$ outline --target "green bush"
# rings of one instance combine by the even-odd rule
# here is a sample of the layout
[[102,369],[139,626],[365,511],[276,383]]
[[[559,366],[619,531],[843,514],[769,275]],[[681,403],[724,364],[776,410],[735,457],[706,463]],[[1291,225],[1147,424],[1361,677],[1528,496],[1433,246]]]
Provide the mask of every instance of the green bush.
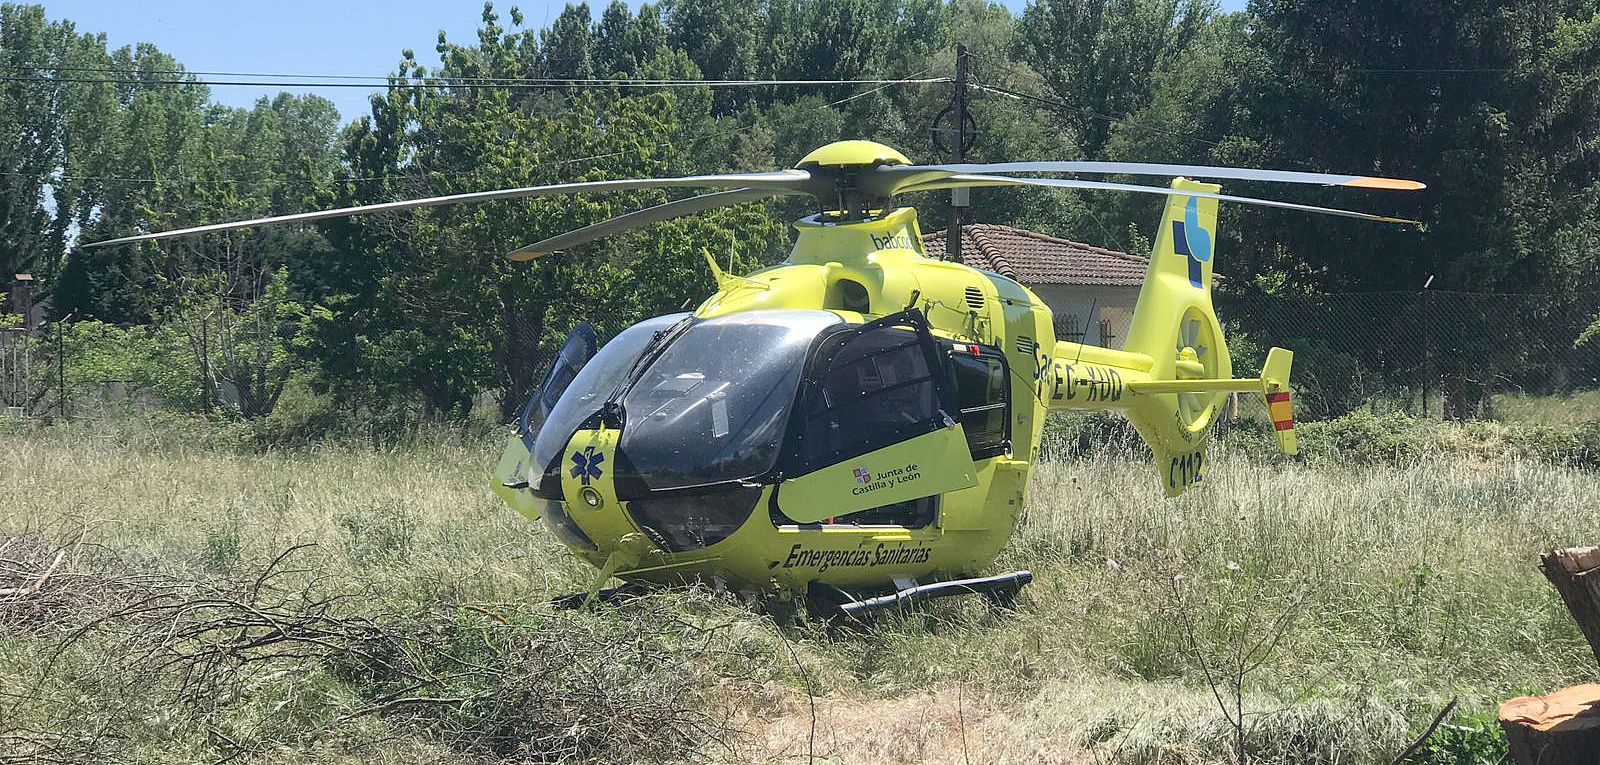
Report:
[[1553,463],[1588,469],[1600,469],[1600,421],[1590,420],[1569,427],[1553,426],[1539,426],[1517,429],[1513,440],[1528,455]]
[[389,449],[442,440],[477,442],[501,431],[501,424],[490,419],[471,417],[461,420],[429,418],[419,402],[402,400],[357,404],[344,402],[335,394],[318,391],[311,376],[299,373],[289,380],[274,409],[268,416],[252,421],[249,425],[253,445],[260,449],[298,448],[320,443],[331,443],[368,446],[379,449]]
[[[58,325],[62,336],[41,338],[41,352],[49,356],[49,363],[64,376],[69,399],[76,405],[84,398],[103,399],[113,391],[130,402],[149,397],[167,407],[182,411],[198,411],[203,404],[198,363],[183,338],[169,328],[150,326],[120,327],[99,321],[89,320]],[[57,355],[64,356],[56,368]]]
[[1423,748],[1424,756],[1416,761],[1427,765],[1491,765],[1505,761],[1507,748],[1504,732],[1491,713],[1460,717],[1441,727],[1431,736]]
[[1402,412],[1378,413],[1362,409],[1328,421],[1299,423],[1296,428],[1301,453],[1309,460],[1329,462],[1380,462],[1390,464],[1406,464],[1426,456],[1447,451],[1439,423],[1414,418]]
[[265,447],[295,447],[326,439],[338,429],[345,416],[338,408],[332,396],[316,392],[307,376],[296,374],[290,378],[271,413],[253,423],[252,434],[256,444]]

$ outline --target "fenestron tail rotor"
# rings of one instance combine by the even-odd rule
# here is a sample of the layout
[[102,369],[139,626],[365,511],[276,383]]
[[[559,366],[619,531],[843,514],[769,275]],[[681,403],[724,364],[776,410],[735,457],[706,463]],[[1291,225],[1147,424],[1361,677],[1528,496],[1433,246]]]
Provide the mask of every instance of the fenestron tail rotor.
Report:
[[[1217,341],[1201,315],[1192,310],[1180,318],[1175,351],[1174,375],[1177,380],[1207,379],[1218,376],[1216,357],[1210,350]],[[1207,407],[1213,403],[1218,395],[1204,392],[1184,392],[1177,394],[1178,414],[1185,427],[1193,427],[1205,415]]]

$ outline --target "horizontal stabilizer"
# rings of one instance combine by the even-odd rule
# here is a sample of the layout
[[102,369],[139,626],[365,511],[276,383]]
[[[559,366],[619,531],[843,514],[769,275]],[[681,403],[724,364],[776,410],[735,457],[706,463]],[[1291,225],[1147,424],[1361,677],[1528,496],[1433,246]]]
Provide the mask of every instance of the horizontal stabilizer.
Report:
[[1259,378],[1187,379],[1127,382],[1126,387],[1130,393],[1138,395],[1185,393],[1259,392],[1265,397],[1281,452],[1292,455],[1298,452],[1295,434],[1289,380],[1293,357],[1293,352],[1282,348],[1271,348]]

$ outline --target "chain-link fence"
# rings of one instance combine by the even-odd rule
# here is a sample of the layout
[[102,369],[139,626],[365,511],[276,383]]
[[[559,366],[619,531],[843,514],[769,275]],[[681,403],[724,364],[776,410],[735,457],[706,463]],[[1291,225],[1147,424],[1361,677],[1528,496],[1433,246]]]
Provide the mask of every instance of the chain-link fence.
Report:
[[0,414],[10,419],[22,419],[28,411],[35,388],[33,379],[34,367],[32,356],[33,345],[25,328],[19,326],[0,329],[0,410]]
[[1382,292],[1293,297],[1219,298],[1219,313],[1229,326],[1236,371],[1247,372],[1257,369],[1268,343],[1296,351],[1293,379],[1300,394],[1300,410],[1308,420],[1336,416],[1376,401],[1418,415],[1465,419],[1494,417],[1497,397],[1563,394],[1600,387],[1600,339],[1582,343],[1583,332],[1600,316],[1600,291],[1567,296],[1469,293],[1428,290],[1419,292]]
[[0,320],[13,319],[13,325],[0,330],[0,413],[10,419],[95,417],[118,411],[168,409],[200,410],[205,389],[192,349],[151,342],[149,327],[120,327],[96,321],[46,321],[27,328],[14,320],[21,317],[0,315]]

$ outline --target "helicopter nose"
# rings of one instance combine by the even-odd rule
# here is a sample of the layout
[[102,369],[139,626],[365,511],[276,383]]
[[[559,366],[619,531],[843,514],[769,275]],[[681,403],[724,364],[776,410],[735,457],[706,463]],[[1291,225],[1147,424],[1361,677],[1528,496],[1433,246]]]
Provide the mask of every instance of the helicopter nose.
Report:
[[565,448],[561,474],[561,485],[569,516],[602,551],[616,549],[624,537],[639,532],[629,520],[621,502],[617,498],[614,479],[616,460],[616,447],[621,431],[612,428],[596,430],[580,430],[574,434]]

